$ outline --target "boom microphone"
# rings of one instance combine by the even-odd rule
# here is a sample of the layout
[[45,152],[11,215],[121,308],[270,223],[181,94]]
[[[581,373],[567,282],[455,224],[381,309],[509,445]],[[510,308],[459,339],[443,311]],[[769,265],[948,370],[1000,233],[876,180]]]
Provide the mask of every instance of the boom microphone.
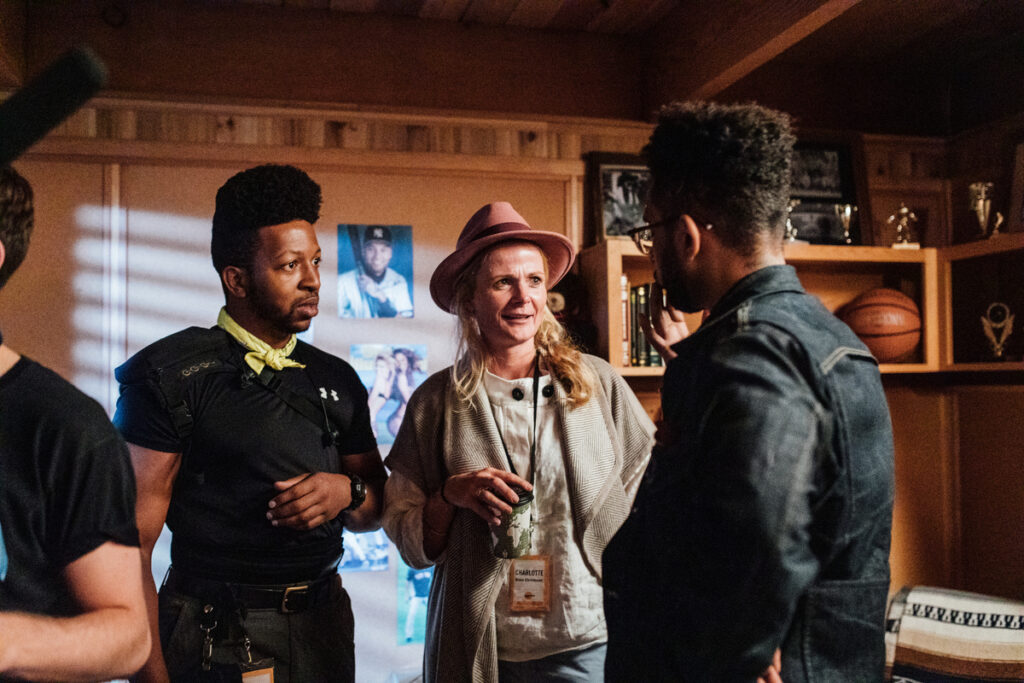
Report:
[[6,166],[19,157],[23,152],[76,111],[103,86],[107,78],[107,68],[89,48],[83,46],[71,49],[0,105],[0,166]]

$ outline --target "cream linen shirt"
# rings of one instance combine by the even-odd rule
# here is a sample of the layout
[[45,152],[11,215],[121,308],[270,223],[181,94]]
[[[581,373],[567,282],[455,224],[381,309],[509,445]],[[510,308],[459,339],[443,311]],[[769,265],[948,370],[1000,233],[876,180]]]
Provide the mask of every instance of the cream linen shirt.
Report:
[[[530,448],[533,426],[533,377],[508,381],[487,372],[484,385],[498,429],[507,447],[517,473],[534,484],[532,553],[551,557],[551,609],[546,612],[529,613],[511,612],[507,571],[495,605],[498,660],[521,661],[537,659],[561,652],[589,646],[606,640],[602,587],[586,565],[574,535],[561,441],[561,432],[554,398],[539,396],[537,419],[536,473],[530,476]],[[540,379],[539,390],[550,384],[550,375]],[[517,387],[524,397],[517,401],[512,394]]]

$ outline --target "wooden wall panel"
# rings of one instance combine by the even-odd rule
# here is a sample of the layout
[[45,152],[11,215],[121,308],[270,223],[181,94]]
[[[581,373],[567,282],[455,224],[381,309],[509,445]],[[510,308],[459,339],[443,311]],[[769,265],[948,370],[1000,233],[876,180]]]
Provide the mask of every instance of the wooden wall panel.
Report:
[[104,362],[97,352],[106,326],[105,317],[106,283],[103,276],[108,256],[107,234],[103,223],[96,220],[104,202],[104,176],[101,164],[71,163],[58,164],[21,160],[13,165],[32,184],[35,195],[35,226],[27,258],[0,294],[0,317],[5,343],[51,368],[81,386],[95,388],[95,364]]
[[957,392],[959,419],[959,466],[961,474],[963,587],[967,590],[1024,600],[1024,419],[1024,387],[967,387]]
[[24,0],[8,0],[0,3],[0,87],[9,87],[22,85],[24,79],[25,59],[25,38],[24,34],[26,9]]
[[957,471],[952,448],[952,404],[940,389],[911,386],[895,378],[886,378],[886,392],[893,423],[896,452],[896,495],[894,511],[892,548],[890,558],[892,576],[891,587],[896,590],[903,586],[920,584],[950,587],[956,586],[958,495]]
[[[358,173],[316,167],[310,174],[323,187],[324,203],[317,231],[322,253],[320,315],[314,320],[314,344],[347,359],[351,343],[428,344],[429,366],[434,371],[449,365],[454,357],[453,317],[437,308],[428,295],[429,278],[438,263],[452,251],[464,223],[480,206],[495,200],[509,200],[534,227],[564,233],[567,196],[564,180],[552,179],[507,178],[454,176],[441,173],[411,174],[403,171]],[[223,302],[217,278],[209,258],[209,233],[216,189],[239,168],[209,168],[169,165],[135,165],[124,170],[124,199],[127,211],[127,354],[186,325],[212,325]],[[337,288],[337,225],[343,223],[379,223],[411,226],[414,245],[413,279],[415,316],[410,320],[342,320],[338,317]]]

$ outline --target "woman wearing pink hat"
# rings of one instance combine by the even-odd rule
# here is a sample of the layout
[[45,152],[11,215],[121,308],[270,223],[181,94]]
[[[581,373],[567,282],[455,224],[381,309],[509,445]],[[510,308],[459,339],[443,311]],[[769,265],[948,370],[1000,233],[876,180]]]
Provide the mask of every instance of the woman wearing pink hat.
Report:
[[429,602],[424,669],[424,681],[602,681],[606,635],[601,584],[601,553],[627,515],[653,444],[653,425],[623,379],[605,361],[579,352],[546,306],[547,290],[567,273],[575,256],[570,242],[562,234],[533,230],[508,202],[497,202],[481,208],[464,227],[454,252],[434,270],[429,289],[438,306],[458,316],[460,342],[455,365],[430,377],[414,393],[386,464],[393,471],[385,493],[384,526],[410,567],[436,566]]

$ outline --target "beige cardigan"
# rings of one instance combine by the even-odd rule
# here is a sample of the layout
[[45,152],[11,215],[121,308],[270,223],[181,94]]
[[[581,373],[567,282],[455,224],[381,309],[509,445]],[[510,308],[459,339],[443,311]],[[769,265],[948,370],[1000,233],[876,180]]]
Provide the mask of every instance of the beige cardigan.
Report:
[[[590,402],[576,408],[568,408],[562,386],[554,381],[558,406],[575,537],[585,560],[600,580],[601,556],[605,546],[629,514],[631,503],[651,452],[654,427],[629,387],[607,362],[592,356],[583,356],[599,381]],[[430,595],[424,661],[425,683],[447,683],[451,681],[497,682],[497,649],[493,606],[510,561],[493,557],[486,524],[469,510],[459,508],[452,524],[447,548],[438,560]],[[426,494],[438,490],[447,475],[479,470],[488,466],[507,470],[507,463],[484,387],[479,387],[470,405],[457,406],[449,368],[430,376],[411,397],[399,432],[385,464],[415,483]],[[407,535],[400,534],[401,521],[385,515],[385,527],[409,565],[422,565],[422,548],[402,548]],[[417,520],[422,519],[422,508],[413,509]],[[386,508],[396,502],[385,500]]]

